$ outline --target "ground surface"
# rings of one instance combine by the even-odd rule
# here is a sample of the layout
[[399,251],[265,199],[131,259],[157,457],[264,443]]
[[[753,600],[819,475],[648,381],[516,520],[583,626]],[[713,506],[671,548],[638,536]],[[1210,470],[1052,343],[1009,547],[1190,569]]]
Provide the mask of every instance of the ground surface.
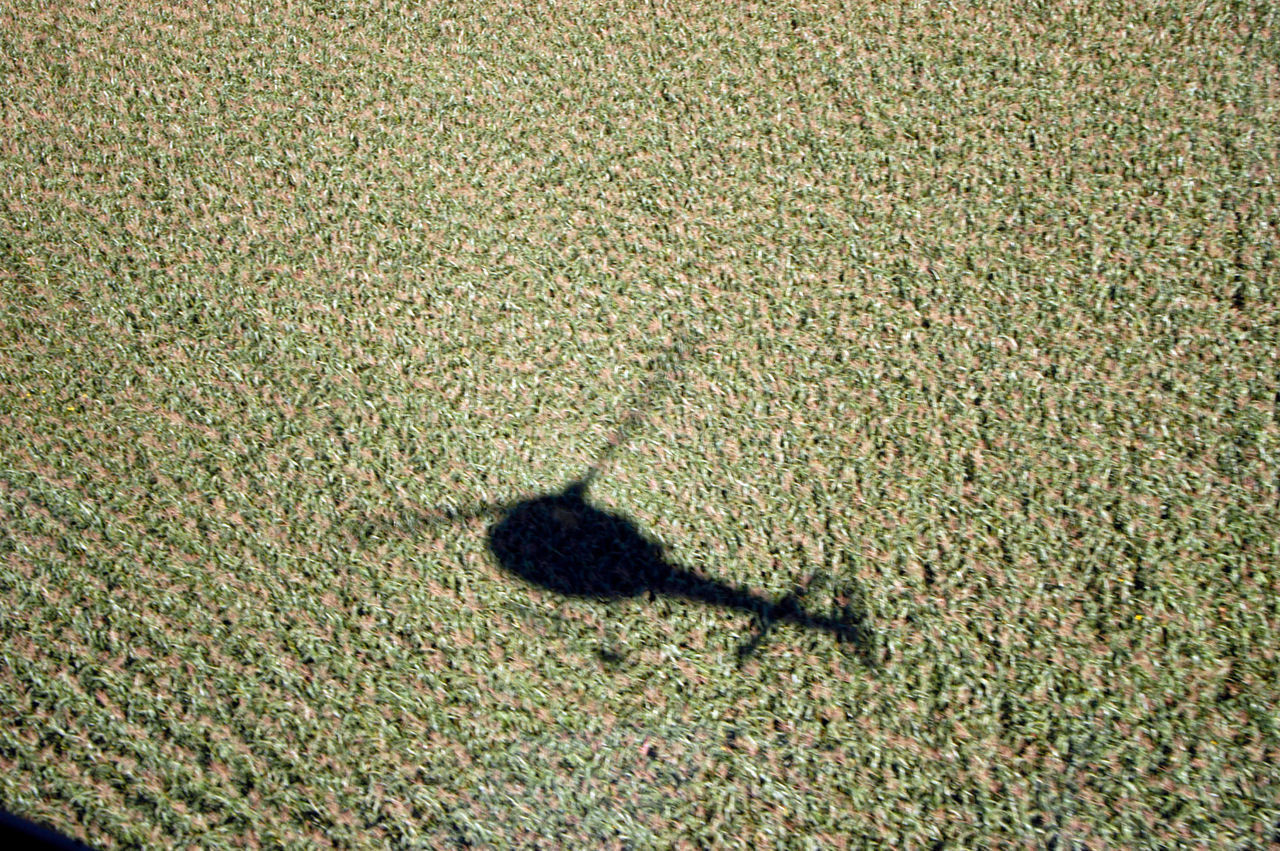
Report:
[[[371,845],[523,847],[1268,847],[1280,829],[1278,289],[1276,251],[1280,18],[1273,3],[566,3],[403,6],[373,3],[0,3],[0,806],[105,847]],[[770,602],[794,593],[814,616],[859,617],[865,648],[793,617],[759,636],[751,611],[678,596],[654,579],[612,600],[535,572],[515,576],[491,550],[491,507],[557,493],[597,466],[586,502],[537,522],[624,529],[660,564]]]

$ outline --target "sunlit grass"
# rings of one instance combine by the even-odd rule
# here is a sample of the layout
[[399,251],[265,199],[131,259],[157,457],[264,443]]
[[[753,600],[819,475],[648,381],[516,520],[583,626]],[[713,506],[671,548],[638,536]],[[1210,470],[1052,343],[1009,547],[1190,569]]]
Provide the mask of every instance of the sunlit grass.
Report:
[[[0,2],[0,807],[106,847],[199,845],[577,847],[1265,847],[1277,842],[1280,376],[1274,224],[1277,219],[1277,16],[1269,4],[822,4],[722,9],[704,4],[477,4],[461,9],[335,4],[48,7]],[[808,610],[864,614],[872,658],[826,631],[780,622],[741,660],[758,626],[747,614],[660,594],[607,602],[566,598],[507,574],[487,547],[488,519],[420,520],[557,492],[599,464],[589,499],[661,543],[671,564],[774,600],[801,591]]]

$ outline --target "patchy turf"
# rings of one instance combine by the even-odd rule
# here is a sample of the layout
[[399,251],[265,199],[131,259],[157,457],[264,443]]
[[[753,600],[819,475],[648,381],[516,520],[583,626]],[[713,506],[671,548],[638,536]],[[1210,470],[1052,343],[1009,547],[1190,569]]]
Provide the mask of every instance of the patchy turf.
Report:
[[[357,3],[41,4],[0,0],[0,806],[98,845],[536,847],[1265,847],[1279,841],[1280,347],[1276,242],[1280,80],[1273,3],[702,4],[690,2],[432,6]],[[610,585],[585,573],[610,551]]]

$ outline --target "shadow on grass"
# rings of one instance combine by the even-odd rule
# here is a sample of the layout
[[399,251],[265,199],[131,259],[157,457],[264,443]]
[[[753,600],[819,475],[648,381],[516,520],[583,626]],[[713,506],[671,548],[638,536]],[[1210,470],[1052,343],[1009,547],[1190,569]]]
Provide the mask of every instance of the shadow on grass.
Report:
[[5,811],[0,811],[0,842],[11,848],[32,851],[93,851],[92,847],[53,829]]
[[[658,356],[649,364],[650,379],[641,387],[629,412],[585,475],[559,492],[509,504],[483,506],[466,511],[431,511],[409,518],[409,525],[438,526],[481,517],[494,520],[488,528],[488,547],[505,570],[534,585],[568,597],[608,601],[647,595],[651,600],[662,595],[752,614],[756,623],[755,635],[738,649],[740,660],[753,655],[775,624],[786,623],[830,633],[857,653],[868,667],[874,666],[873,636],[866,613],[859,602],[843,606],[838,615],[817,615],[802,607],[803,588],[778,600],[698,574],[667,560],[662,545],[645,535],[630,519],[595,508],[586,499],[587,489],[634,430],[643,425],[645,412],[659,393],[676,384],[701,339],[701,332],[686,330],[663,355]],[[600,653],[605,663],[617,662],[610,650]]]
[[464,512],[453,511],[425,512],[417,520],[432,527],[478,517],[494,517],[488,529],[488,546],[499,563],[508,572],[536,586],[568,597],[608,601],[647,595],[652,602],[659,594],[753,615],[756,625],[755,635],[738,649],[740,661],[752,656],[775,624],[786,623],[831,634],[855,652],[867,666],[873,665],[873,637],[866,612],[857,605],[846,605],[837,615],[812,614],[801,605],[802,591],[775,600],[753,591],[703,576],[668,560],[661,544],[648,537],[628,518],[595,508],[585,498],[591,474],[561,491],[504,506],[486,507]]

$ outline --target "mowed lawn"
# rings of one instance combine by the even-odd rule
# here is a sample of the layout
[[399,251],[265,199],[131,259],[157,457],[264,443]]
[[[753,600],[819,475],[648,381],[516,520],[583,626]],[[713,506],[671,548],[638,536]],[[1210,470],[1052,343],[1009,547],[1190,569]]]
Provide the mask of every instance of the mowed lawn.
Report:
[[1280,843],[1280,283],[1276,256],[1280,146],[1280,12],[1272,2],[935,2],[156,3],[0,1],[0,807],[101,847],[870,848],[1268,848]]

